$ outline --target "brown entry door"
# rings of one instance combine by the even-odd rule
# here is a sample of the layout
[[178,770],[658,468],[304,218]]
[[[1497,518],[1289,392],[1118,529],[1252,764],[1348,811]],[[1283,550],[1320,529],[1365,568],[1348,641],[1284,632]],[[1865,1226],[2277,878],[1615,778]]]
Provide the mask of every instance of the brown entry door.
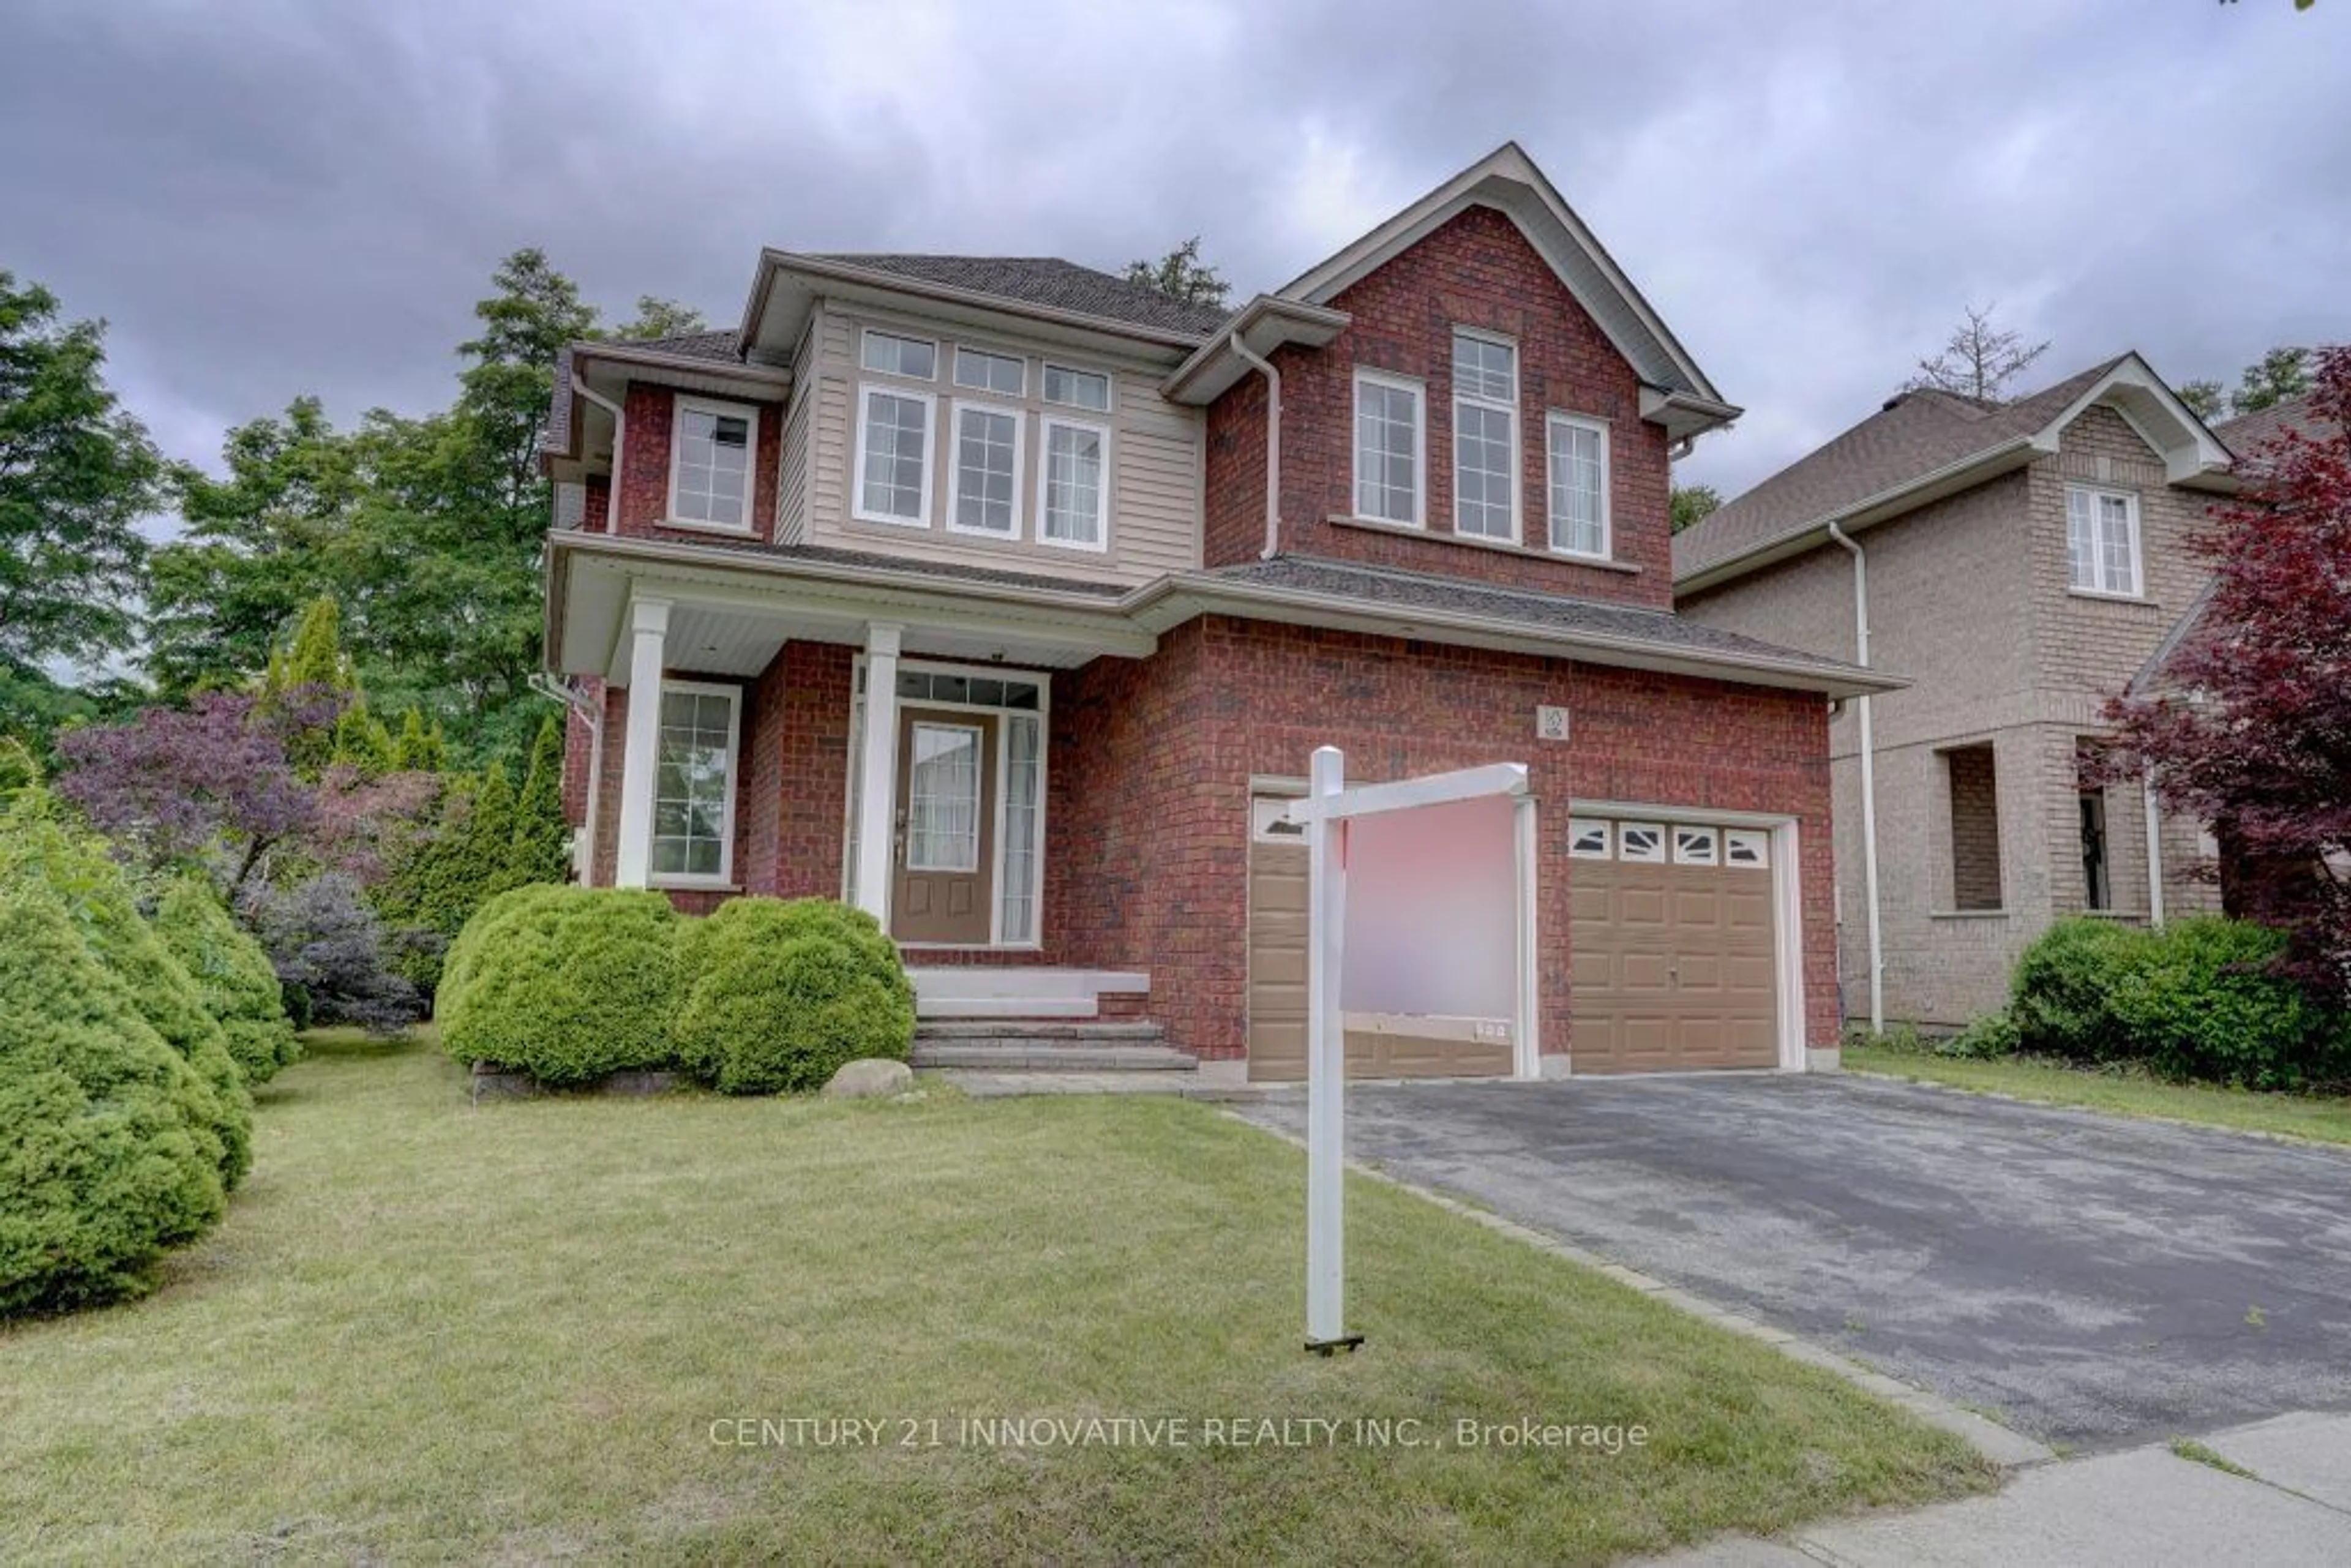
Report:
[[998,720],[994,715],[911,707],[900,710],[892,932],[900,942],[983,945],[990,940],[993,906]]

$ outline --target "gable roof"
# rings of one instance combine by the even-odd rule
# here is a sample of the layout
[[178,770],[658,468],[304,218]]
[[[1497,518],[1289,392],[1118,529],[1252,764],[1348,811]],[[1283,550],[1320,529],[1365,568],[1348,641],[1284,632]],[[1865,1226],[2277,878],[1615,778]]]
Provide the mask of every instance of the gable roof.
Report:
[[1216,330],[1229,314],[1224,307],[1195,304],[1175,298],[1156,288],[1056,257],[982,256],[872,253],[825,253],[819,259],[984,295],[1200,338]]
[[1827,542],[1829,524],[1862,528],[1986,481],[2055,450],[2063,430],[2092,402],[2110,402],[2164,451],[2173,483],[2208,481],[2229,459],[2226,448],[2134,351],[2100,362],[2013,402],[1994,402],[1929,389],[1900,392],[1873,414],[1724,506],[1673,539],[1674,578],[1678,590],[1713,584]]

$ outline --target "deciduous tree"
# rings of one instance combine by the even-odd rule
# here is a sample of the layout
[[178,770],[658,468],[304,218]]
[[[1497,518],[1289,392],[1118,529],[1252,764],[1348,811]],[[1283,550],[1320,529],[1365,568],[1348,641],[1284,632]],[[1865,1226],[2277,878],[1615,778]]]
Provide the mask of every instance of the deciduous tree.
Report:
[[1690,486],[1676,486],[1671,490],[1670,504],[1671,531],[1677,534],[1709,516],[1723,504],[1723,497],[1712,486],[1698,485]]
[[2047,340],[2029,344],[2020,332],[2000,327],[1994,319],[1995,305],[1979,308],[1970,305],[1939,352],[1918,361],[1917,374],[1905,383],[1905,390],[1938,390],[1985,402],[2002,402],[2008,384],[2043,356],[2051,345]]
[[1200,261],[1201,238],[1196,235],[1183,242],[1157,261],[1139,259],[1130,263],[1124,274],[1127,281],[1149,287],[1183,303],[1220,308],[1225,304],[1230,287],[1215,267]]

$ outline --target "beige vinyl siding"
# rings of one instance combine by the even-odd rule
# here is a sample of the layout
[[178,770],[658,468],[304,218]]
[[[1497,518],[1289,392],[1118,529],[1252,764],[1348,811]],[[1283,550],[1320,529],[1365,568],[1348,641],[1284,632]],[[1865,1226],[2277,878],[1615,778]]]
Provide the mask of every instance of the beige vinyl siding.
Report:
[[788,413],[782,438],[775,538],[778,544],[799,545],[806,543],[810,438],[815,423],[810,413],[816,399],[801,394],[795,397]]
[[[1138,584],[1175,570],[1198,567],[1202,559],[1202,425],[1196,412],[1167,402],[1155,391],[1163,371],[1092,355],[906,317],[851,314],[826,306],[817,312],[804,407],[810,423],[804,535],[795,542],[952,563]],[[1100,552],[1040,544],[1038,514],[1041,365],[1046,361],[1109,373],[1113,381],[1110,413],[1052,407],[1051,416],[1110,428],[1108,549]],[[898,526],[853,518],[859,386],[866,382],[929,393],[935,402],[931,430],[932,515],[926,527]],[[951,411],[957,400],[1022,410],[1022,456],[1016,495],[1019,538],[998,539],[953,533],[946,527],[954,450]],[[930,384],[866,375],[859,368],[860,331],[866,327],[938,341],[938,373]],[[1019,402],[959,388],[954,384],[954,344],[1025,358],[1028,396]],[[791,465],[794,437],[787,430],[785,465]]]

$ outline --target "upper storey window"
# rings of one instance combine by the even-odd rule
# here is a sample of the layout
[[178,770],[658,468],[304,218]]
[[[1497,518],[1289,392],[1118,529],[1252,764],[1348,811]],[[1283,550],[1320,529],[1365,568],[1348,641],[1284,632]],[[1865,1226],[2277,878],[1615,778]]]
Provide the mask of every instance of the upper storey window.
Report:
[[758,410],[747,406],[682,397],[675,399],[668,513],[670,522],[685,526],[741,532],[750,531],[750,471],[758,428]]
[[1547,420],[1550,543],[1554,551],[1606,559],[1611,549],[1608,497],[1608,428],[1604,423],[1554,412]]
[[1024,397],[1026,387],[1026,360],[958,345],[956,350],[955,379],[957,387],[1016,398]]
[[1040,500],[1040,538],[1044,543],[1093,550],[1105,549],[1108,496],[1107,465],[1108,433],[1100,427],[1049,416],[1042,423],[1043,457]]
[[2075,486],[2067,488],[2069,586],[2082,592],[2137,598],[2142,594],[2137,498],[2135,494]]
[[1358,371],[1354,380],[1354,513],[1359,517],[1419,527],[1425,519],[1423,390],[1417,382],[1369,371]]
[[862,335],[861,363],[866,371],[930,381],[936,379],[937,343],[930,340],[868,329]]
[[1049,362],[1043,369],[1043,400],[1048,402],[1099,413],[1108,413],[1111,408],[1111,383],[1108,375],[1071,368]]
[[1519,353],[1514,342],[1493,335],[1456,329],[1453,342],[1455,531],[1464,536],[1513,542],[1518,540],[1516,437]]

